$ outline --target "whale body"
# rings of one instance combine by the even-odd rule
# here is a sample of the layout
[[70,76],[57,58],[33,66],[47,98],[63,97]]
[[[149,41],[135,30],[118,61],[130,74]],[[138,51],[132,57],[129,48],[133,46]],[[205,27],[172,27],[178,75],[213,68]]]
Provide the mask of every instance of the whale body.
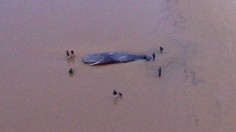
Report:
[[98,65],[107,64],[120,63],[124,63],[132,61],[134,61],[142,59],[149,61],[153,58],[151,56],[143,55],[130,54],[125,52],[102,52],[104,53],[89,54],[85,55],[83,59],[84,64],[85,63],[89,63],[91,66]]

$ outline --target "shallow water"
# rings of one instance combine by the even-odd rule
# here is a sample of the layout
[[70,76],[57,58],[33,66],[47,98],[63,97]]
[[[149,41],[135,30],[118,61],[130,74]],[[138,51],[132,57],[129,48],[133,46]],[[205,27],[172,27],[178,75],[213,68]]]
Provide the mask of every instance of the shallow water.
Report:
[[[190,132],[194,131],[230,132],[235,130],[236,114],[236,98],[235,93],[236,63],[235,58],[236,44],[236,30],[235,25],[236,3],[232,0],[216,0],[212,1],[208,0],[196,1],[190,0],[151,0],[147,2],[139,0],[102,0],[98,1],[84,0],[50,0],[45,1],[17,0],[0,0],[0,54],[1,58],[0,79],[0,117],[0,132],[18,131],[78,131],[83,132],[102,131],[106,132],[115,131],[135,131]],[[140,54],[147,54],[156,53],[156,62],[138,61],[122,64],[91,67],[83,63],[82,59],[85,54],[102,52],[119,51]],[[66,49],[74,49],[76,57],[74,62],[67,62],[65,53]],[[113,89],[123,92],[123,98],[114,101],[112,94]],[[67,73],[71,67],[75,68],[75,75],[71,77]],[[162,78],[158,77],[158,67],[163,69]],[[164,47],[164,53],[160,55],[159,46]]]

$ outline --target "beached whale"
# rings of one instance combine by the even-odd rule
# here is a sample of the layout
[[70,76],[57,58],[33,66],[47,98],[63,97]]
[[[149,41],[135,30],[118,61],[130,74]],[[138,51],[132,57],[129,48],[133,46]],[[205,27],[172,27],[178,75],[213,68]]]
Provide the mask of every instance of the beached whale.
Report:
[[150,61],[152,58],[152,56],[143,55],[139,55],[131,54],[124,52],[102,52],[104,53],[88,54],[84,56],[83,61],[85,63],[89,63],[91,66],[96,65],[107,64],[120,63],[124,63],[137,60],[142,59],[146,59],[144,60]]

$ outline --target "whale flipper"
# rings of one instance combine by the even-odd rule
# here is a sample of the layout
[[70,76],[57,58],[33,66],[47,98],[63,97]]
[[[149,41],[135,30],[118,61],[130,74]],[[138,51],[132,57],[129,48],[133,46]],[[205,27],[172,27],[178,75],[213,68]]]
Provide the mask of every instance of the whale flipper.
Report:
[[95,66],[93,65],[101,64],[99,63],[103,60],[102,59],[94,63],[90,64],[90,66]]

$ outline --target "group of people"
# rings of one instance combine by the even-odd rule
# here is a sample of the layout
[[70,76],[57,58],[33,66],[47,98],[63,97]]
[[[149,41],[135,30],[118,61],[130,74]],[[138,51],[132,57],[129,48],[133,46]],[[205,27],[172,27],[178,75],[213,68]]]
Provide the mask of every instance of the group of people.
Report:
[[68,61],[69,60],[74,59],[75,55],[74,54],[74,50],[71,50],[70,53],[67,49],[66,53]]
[[[73,60],[75,56],[74,54],[74,50],[71,50],[70,53],[67,49],[66,53],[68,61],[69,60]],[[118,97],[122,97],[122,93],[120,92],[116,92],[118,91],[114,90],[113,93],[114,98],[116,99]],[[160,78],[162,74],[162,70],[161,67],[159,67],[158,72],[159,73],[158,75]],[[69,74],[72,75],[74,74],[74,68],[70,68],[69,70]],[[153,61],[155,61],[155,53],[152,54]],[[164,49],[163,47],[160,47],[160,52],[162,53]]]
[[119,97],[117,96],[122,97],[122,93],[118,92],[115,90],[113,92],[114,99],[115,98]]
[[[118,97],[122,97],[122,93],[118,92],[115,90],[114,89],[113,94],[114,98],[116,99]],[[158,72],[158,76],[161,77],[162,73],[162,69],[163,68],[159,67]],[[155,53],[153,53],[152,56],[152,60],[155,61]],[[160,53],[163,53],[164,48],[162,47],[160,47]]]
[[[152,56],[152,60],[155,61],[155,53],[153,53]],[[164,49],[163,47],[160,47],[160,52],[162,53]]]
[[[158,76],[161,77],[162,73],[162,69],[163,68],[159,67],[158,72]],[[155,61],[155,53],[153,53],[152,56],[153,59],[151,60]],[[160,47],[160,53],[162,53],[164,49],[163,47]]]

